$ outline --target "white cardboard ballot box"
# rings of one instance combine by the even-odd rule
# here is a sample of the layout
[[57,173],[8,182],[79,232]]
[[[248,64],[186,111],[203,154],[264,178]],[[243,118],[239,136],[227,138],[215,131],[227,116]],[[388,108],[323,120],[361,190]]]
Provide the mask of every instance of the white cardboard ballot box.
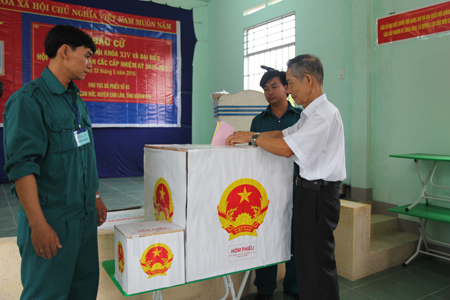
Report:
[[118,225],[115,226],[115,234],[114,238],[115,248],[115,277],[126,294],[133,294],[173,286],[185,283],[185,271],[184,234],[183,229],[176,225],[167,221],[149,221]]
[[140,222],[144,221],[144,208],[139,208],[137,209],[128,209],[112,211],[108,211],[106,220],[99,228],[98,226],[98,231],[113,229],[115,225],[125,224],[129,223]]
[[259,148],[251,146],[167,145],[146,145],[144,157],[145,199],[144,203],[145,219],[167,219],[185,229],[186,267],[186,282],[190,282],[290,260],[290,255],[293,179],[293,160],[273,155]]

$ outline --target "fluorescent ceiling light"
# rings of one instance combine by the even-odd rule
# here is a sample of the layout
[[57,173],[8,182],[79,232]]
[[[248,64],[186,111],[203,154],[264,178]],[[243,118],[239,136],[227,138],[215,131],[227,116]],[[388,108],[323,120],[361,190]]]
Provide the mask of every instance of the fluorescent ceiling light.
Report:
[[264,3],[261,4],[246,10],[243,12],[243,16],[249,15],[258,11],[265,8],[266,6],[266,4]]
[[271,6],[272,5],[280,2],[284,0],[269,0],[268,2],[268,6]]

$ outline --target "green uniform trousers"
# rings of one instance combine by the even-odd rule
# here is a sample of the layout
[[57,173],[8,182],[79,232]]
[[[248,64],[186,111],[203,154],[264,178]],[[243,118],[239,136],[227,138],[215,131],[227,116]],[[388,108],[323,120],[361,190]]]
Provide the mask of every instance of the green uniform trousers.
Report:
[[95,300],[97,296],[99,277],[99,267],[97,233],[97,214],[95,210],[85,217],[69,221],[49,222],[49,224],[56,232],[62,247],[52,259],[44,259],[36,254],[31,241],[31,232],[26,215],[22,208],[18,211],[17,234],[17,242],[22,259],[21,266],[21,277],[23,289],[20,299],[47,300],[79,299],[88,300]]

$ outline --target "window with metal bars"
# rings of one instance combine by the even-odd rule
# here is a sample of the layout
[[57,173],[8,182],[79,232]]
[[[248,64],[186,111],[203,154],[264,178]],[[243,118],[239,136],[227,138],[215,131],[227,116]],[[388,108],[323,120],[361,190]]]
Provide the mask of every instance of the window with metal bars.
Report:
[[262,90],[258,84],[265,70],[261,69],[261,64],[279,70],[286,70],[286,64],[289,59],[295,57],[295,13],[291,13],[282,16],[251,27],[244,30],[244,90]]

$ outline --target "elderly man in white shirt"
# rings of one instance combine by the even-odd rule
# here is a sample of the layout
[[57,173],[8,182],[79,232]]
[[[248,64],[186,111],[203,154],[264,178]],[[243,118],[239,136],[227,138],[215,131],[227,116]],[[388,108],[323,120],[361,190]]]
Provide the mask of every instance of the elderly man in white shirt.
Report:
[[324,72],[322,64],[316,56],[310,55],[300,55],[288,61],[288,69],[286,75],[288,86],[288,91],[297,104],[302,105],[304,109],[298,122],[294,125],[282,131],[274,131],[261,133],[247,132],[237,132],[227,137],[227,144],[231,145],[250,142],[273,154],[292,158],[300,166],[300,173],[297,182],[296,200],[294,210],[294,236],[297,276],[299,292],[299,299],[339,299],[339,294],[334,251],[335,245],[333,233],[339,221],[340,202],[338,192],[340,181],[346,179],[344,138],[343,123],[338,109],[328,101],[322,89]]

